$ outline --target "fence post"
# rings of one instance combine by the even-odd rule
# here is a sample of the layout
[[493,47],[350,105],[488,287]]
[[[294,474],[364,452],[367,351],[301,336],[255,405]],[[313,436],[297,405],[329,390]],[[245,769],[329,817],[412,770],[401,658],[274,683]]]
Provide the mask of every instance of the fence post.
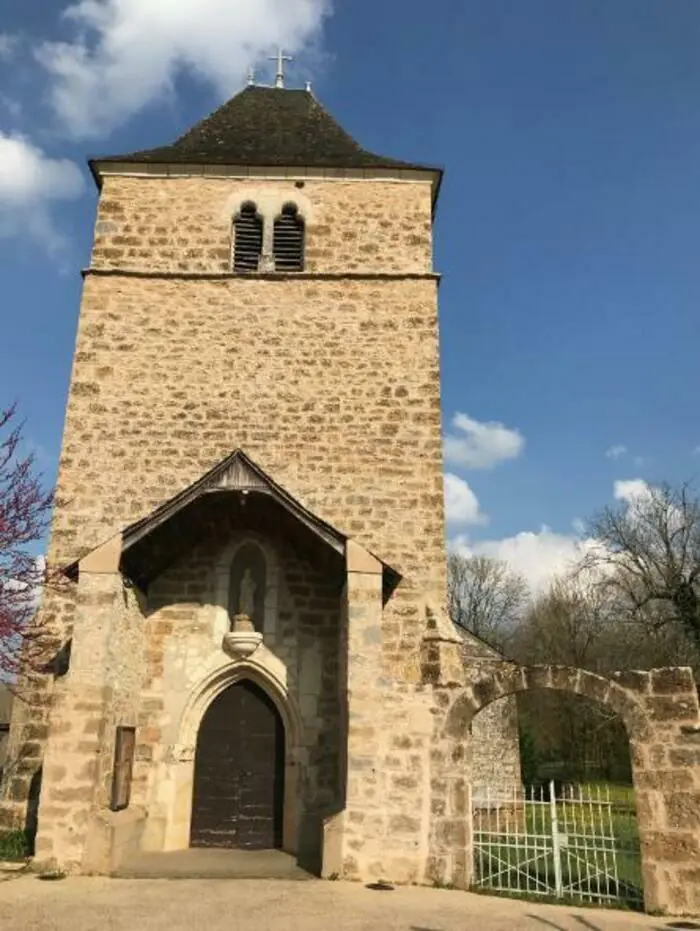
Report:
[[557,811],[557,800],[555,790],[555,784],[552,779],[549,786],[550,801],[551,823],[552,844],[555,887],[555,893],[558,898],[563,898],[563,887],[562,872],[560,840]]

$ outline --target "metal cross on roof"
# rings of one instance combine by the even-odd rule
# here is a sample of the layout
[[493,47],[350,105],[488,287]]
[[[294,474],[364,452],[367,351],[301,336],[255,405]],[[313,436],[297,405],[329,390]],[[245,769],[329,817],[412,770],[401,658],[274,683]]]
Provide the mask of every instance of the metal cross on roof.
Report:
[[276,56],[270,58],[270,60],[276,62],[277,66],[277,71],[275,84],[276,88],[284,89],[285,85],[285,63],[294,61],[293,57],[284,55],[282,48],[279,48],[278,53]]

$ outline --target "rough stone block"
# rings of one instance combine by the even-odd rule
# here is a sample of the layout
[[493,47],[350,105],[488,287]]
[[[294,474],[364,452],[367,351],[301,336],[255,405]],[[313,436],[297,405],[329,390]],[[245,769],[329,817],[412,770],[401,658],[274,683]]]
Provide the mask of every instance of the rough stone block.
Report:
[[637,693],[644,694],[648,692],[650,688],[650,672],[634,670],[626,670],[613,673],[612,678],[616,683],[624,688]]
[[653,771],[643,770],[635,772],[635,787],[641,790],[651,789],[661,791],[667,794],[679,791],[692,790],[694,786],[693,774],[687,770],[673,770]]
[[670,828],[683,830],[692,829],[700,834],[700,791],[694,792],[678,792],[666,798],[665,803],[667,823]]
[[654,694],[661,695],[678,695],[683,692],[695,694],[695,684],[691,668],[675,667],[666,668],[653,670],[651,674],[651,687]]
[[641,834],[641,844],[643,855],[653,862],[688,863],[696,863],[700,854],[700,839],[690,831],[669,833],[655,832],[649,832]]
[[389,820],[389,831],[390,835],[397,834],[410,834],[418,836],[422,827],[420,819],[406,815],[392,815]]
[[693,702],[686,697],[678,697],[665,696],[649,698],[646,703],[647,709],[655,722],[686,721],[697,719],[697,699]]
[[437,842],[446,850],[457,850],[465,846],[467,839],[467,829],[464,818],[459,819],[443,820],[438,822],[436,829]]
[[473,699],[467,694],[462,694],[457,698],[448,714],[446,721],[445,730],[447,736],[453,739],[465,739],[470,725],[475,714],[479,710],[480,706],[478,699]]

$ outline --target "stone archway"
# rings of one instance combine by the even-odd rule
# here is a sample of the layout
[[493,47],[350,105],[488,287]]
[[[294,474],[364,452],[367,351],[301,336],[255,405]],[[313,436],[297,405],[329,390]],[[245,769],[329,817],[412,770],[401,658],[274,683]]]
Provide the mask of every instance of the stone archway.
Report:
[[625,726],[631,744],[645,740],[649,734],[647,716],[643,701],[633,692],[619,683],[586,670],[559,666],[538,666],[526,667],[504,662],[490,664],[494,670],[476,678],[472,685],[467,687],[451,705],[446,725],[447,733],[458,737],[478,712],[496,700],[525,691],[545,689],[580,695],[608,707],[620,716]]
[[174,789],[171,793],[165,846],[165,850],[180,850],[189,848],[192,817],[196,744],[201,725],[207,710],[218,697],[237,682],[248,681],[263,690],[275,707],[281,719],[284,732],[284,791],[282,837],[282,849],[291,854],[298,853],[299,813],[298,774],[302,732],[301,717],[288,690],[284,665],[262,645],[251,658],[222,666],[205,677],[193,691],[181,719],[178,744],[172,749],[169,767]]
[[196,745],[190,842],[190,847],[250,849],[276,849],[282,847],[284,804],[284,726],[280,714],[265,690],[246,679],[240,679],[217,696],[209,706],[201,722]]
[[580,695],[609,707],[620,716],[628,735],[641,841],[645,904],[646,910],[675,914],[700,909],[700,784],[700,704],[691,669],[675,668],[620,673],[609,679],[584,670],[557,666],[524,667],[506,661],[489,663],[474,671],[469,684],[457,688],[455,682],[435,689],[438,722],[434,733],[431,806],[435,814],[431,826],[428,878],[464,888],[470,887],[473,847],[467,795],[471,776],[471,721],[480,710],[496,700],[527,690],[548,689]]

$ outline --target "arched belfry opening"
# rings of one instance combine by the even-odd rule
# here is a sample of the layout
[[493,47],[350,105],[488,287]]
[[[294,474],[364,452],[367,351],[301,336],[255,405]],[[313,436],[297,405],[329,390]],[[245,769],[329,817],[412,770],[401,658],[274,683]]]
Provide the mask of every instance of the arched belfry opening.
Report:
[[277,271],[304,271],[305,222],[295,204],[289,203],[284,205],[280,215],[275,219],[273,235],[273,248],[275,260],[275,267]]
[[263,688],[249,679],[242,679],[229,686],[213,700],[203,717],[196,741],[190,845],[196,847],[247,849],[275,849],[282,848],[285,786],[285,730],[282,718],[274,702]]
[[247,201],[241,207],[233,222],[234,231],[233,258],[234,272],[257,272],[263,247],[263,218],[258,212],[256,204]]

